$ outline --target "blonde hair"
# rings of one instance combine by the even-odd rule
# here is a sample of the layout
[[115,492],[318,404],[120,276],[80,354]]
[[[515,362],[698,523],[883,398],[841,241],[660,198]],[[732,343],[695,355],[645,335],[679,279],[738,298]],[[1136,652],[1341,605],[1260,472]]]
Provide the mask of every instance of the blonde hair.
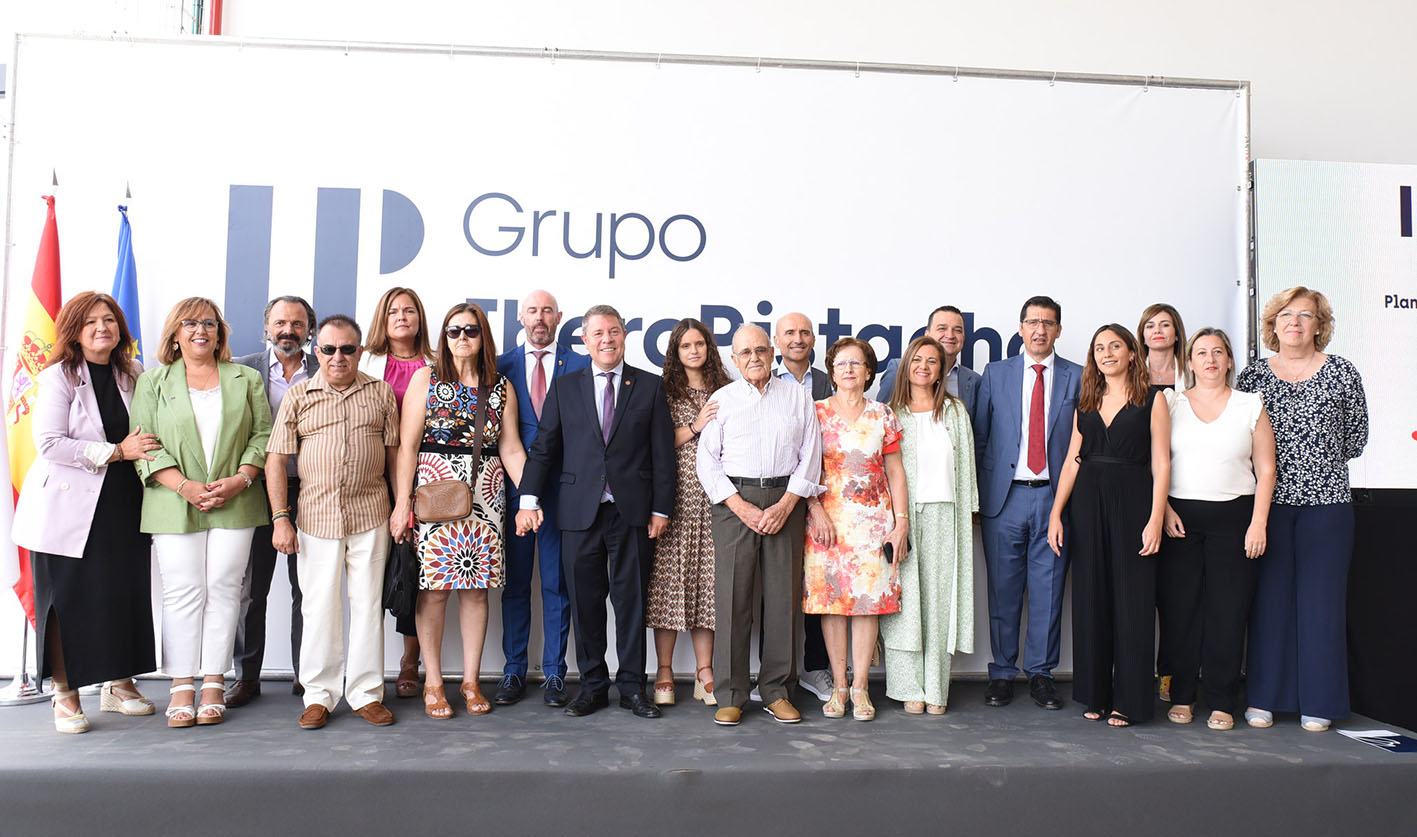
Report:
[[178,302],[166,318],[159,343],[159,361],[166,366],[181,358],[181,351],[176,339],[177,333],[183,319],[196,319],[203,308],[210,308],[213,318],[217,323],[217,346],[215,352],[215,359],[220,362],[230,362],[232,357],[229,345],[230,327],[224,319],[218,306],[213,300],[202,297],[189,297]]
[[1316,351],[1323,351],[1332,338],[1335,319],[1332,307],[1323,293],[1303,286],[1296,286],[1281,291],[1272,296],[1264,306],[1261,316],[1261,340],[1264,347],[1272,352],[1279,352],[1279,342],[1275,327],[1277,315],[1299,298],[1306,297],[1314,301],[1317,324],[1317,329],[1313,339]]
[[[1235,380],[1235,358],[1230,340],[1227,334],[1222,329],[1214,327],[1206,327],[1197,331],[1186,344],[1185,351],[1188,360],[1194,349],[1195,344],[1203,337],[1215,337],[1220,340],[1229,360],[1229,365],[1226,378],[1227,386],[1233,387]],[[1194,369],[1188,366],[1186,373],[1186,384],[1188,388],[1195,386],[1195,374]]]

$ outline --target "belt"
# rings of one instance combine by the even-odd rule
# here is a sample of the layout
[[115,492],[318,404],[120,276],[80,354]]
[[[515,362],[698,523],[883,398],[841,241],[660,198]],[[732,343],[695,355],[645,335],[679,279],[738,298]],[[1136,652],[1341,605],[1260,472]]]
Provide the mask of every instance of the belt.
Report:
[[1149,465],[1149,461],[1141,460],[1092,455],[1081,458],[1083,463],[1090,463],[1145,467]]
[[1016,479],[1012,480],[1012,485],[1019,485],[1032,488],[1046,487],[1050,485],[1050,480],[1046,479],[1039,479],[1027,480]]
[[766,489],[785,488],[789,482],[789,476],[780,477],[749,478],[729,476],[730,482],[739,488],[748,487],[754,487]]

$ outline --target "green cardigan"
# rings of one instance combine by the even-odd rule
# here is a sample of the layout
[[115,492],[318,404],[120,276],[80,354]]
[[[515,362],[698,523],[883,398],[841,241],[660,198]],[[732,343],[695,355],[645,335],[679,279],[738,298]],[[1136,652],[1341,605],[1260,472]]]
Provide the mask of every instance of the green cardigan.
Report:
[[234,475],[242,464],[263,468],[273,419],[259,372],[231,362],[218,363],[222,403],[221,428],[209,475],[188,391],[184,362],[180,359],[171,364],[146,371],[138,379],[130,410],[130,427],[156,434],[163,446],[151,461],[139,460],[133,462],[144,485],[140,531],[147,533],[191,533],[215,528],[236,529],[259,526],[270,522],[267,502],[259,478],[251,488],[244,489],[222,507],[205,514],[170,489],[153,480],[153,473],[175,466],[185,478],[202,483]]

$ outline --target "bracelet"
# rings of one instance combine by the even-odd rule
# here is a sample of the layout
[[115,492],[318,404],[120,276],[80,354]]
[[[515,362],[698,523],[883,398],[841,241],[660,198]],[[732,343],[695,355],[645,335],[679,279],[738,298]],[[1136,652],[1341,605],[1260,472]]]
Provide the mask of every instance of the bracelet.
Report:
[[278,519],[290,517],[290,512],[288,508],[276,512],[271,515],[272,522]]
[[118,455],[117,461],[121,462],[126,460],[120,443],[115,445]]
[[250,489],[253,485],[253,479],[244,473],[238,470],[235,474],[240,477],[244,480],[245,484],[245,488]]
[[179,485],[174,491],[180,495],[183,487],[191,480],[184,478],[179,484]]

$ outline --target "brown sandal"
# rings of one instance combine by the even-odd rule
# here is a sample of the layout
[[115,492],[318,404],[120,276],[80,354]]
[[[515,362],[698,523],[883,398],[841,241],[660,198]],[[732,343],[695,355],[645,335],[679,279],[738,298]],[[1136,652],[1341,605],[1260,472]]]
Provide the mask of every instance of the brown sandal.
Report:
[[442,720],[453,718],[453,709],[446,699],[444,685],[439,685],[426,685],[423,690],[425,713],[431,718]]
[[467,714],[476,715],[486,714],[492,711],[492,705],[481,693],[479,684],[475,681],[462,683],[460,690],[465,701]]
[[395,683],[395,690],[398,698],[410,698],[415,696],[419,693],[420,685],[418,674],[418,662],[417,658],[410,664],[401,657],[399,673]]

